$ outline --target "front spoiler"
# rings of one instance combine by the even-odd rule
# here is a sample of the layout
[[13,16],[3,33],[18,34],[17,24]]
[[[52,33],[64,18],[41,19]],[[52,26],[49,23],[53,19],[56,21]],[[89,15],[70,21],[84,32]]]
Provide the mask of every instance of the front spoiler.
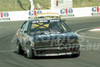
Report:
[[60,56],[67,55],[78,54],[79,52],[79,48],[78,46],[77,51],[67,51],[69,52],[65,51],[67,52],[60,52],[62,53],[58,52],[60,53],[55,53],[45,54],[47,53],[43,54],[38,54],[37,55],[36,50],[49,50],[47,49],[51,50],[55,50],[55,49],[59,50],[66,49],[65,47],[60,48],[58,47],[54,48],[45,48],[33,49],[33,52],[35,56]]
[[72,52],[60,53],[48,54],[35,54],[35,56],[61,56],[68,55],[69,56],[73,54],[78,54],[80,52],[76,51],[78,52]]

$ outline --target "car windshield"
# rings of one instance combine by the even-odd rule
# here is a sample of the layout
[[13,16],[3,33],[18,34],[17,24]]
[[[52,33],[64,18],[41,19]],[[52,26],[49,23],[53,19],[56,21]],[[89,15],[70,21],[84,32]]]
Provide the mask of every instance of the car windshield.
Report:
[[50,31],[48,32],[55,31],[60,32],[69,31],[69,28],[65,26],[67,26],[68,25],[64,25],[63,22],[57,21],[53,21],[55,20],[51,21],[47,21],[43,22],[45,21],[41,22],[43,21],[38,22],[40,21],[35,21],[34,23],[34,20],[31,24],[30,28],[30,32],[34,32],[43,31]]

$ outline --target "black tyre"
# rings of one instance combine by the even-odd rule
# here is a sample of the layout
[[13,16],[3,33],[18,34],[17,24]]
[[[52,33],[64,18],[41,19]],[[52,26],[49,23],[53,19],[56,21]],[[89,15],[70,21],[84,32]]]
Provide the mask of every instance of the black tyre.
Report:
[[32,49],[31,48],[30,46],[29,49],[28,47],[26,52],[27,54],[27,58],[31,59],[35,57]]
[[24,51],[23,51],[21,46],[19,42],[17,42],[17,53],[20,54],[24,54]]

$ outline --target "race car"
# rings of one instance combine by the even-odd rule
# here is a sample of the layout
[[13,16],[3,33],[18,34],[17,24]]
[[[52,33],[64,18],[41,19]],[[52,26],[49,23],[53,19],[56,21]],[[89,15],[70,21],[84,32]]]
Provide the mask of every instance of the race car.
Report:
[[28,58],[35,58],[37,56],[58,56],[69,55],[73,57],[78,57],[80,54],[80,48],[78,38],[78,36],[72,32],[71,31],[69,27],[68,28],[68,24],[67,26],[64,21],[60,19],[35,19],[33,20],[25,21],[21,27],[16,33],[17,37],[16,41],[17,43],[17,53],[20,54],[24,54],[26,52]]
[[61,16],[57,13],[40,13],[42,14],[37,14],[35,18],[35,19],[39,19],[48,18],[54,18],[61,19]]

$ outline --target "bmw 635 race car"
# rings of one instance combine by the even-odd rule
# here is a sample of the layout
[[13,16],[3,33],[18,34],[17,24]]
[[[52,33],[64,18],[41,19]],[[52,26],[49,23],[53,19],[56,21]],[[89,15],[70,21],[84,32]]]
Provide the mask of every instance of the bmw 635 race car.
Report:
[[34,19],[36,20],[31,20],[24,22],[20,29],[18,30],[16,34],[17,36],[17,53],[20,54],[24,54],[22,53],[26,52],[28,58],[34,58],[36,56],[55,56],[70,55],[73,57],[78,57],[80,55],[80,51],[79,48],[80,48],[78,39],[77,35],[76,35],[72,32],[71,32],[69,28],[65,23],[66,22],[60,19]]

